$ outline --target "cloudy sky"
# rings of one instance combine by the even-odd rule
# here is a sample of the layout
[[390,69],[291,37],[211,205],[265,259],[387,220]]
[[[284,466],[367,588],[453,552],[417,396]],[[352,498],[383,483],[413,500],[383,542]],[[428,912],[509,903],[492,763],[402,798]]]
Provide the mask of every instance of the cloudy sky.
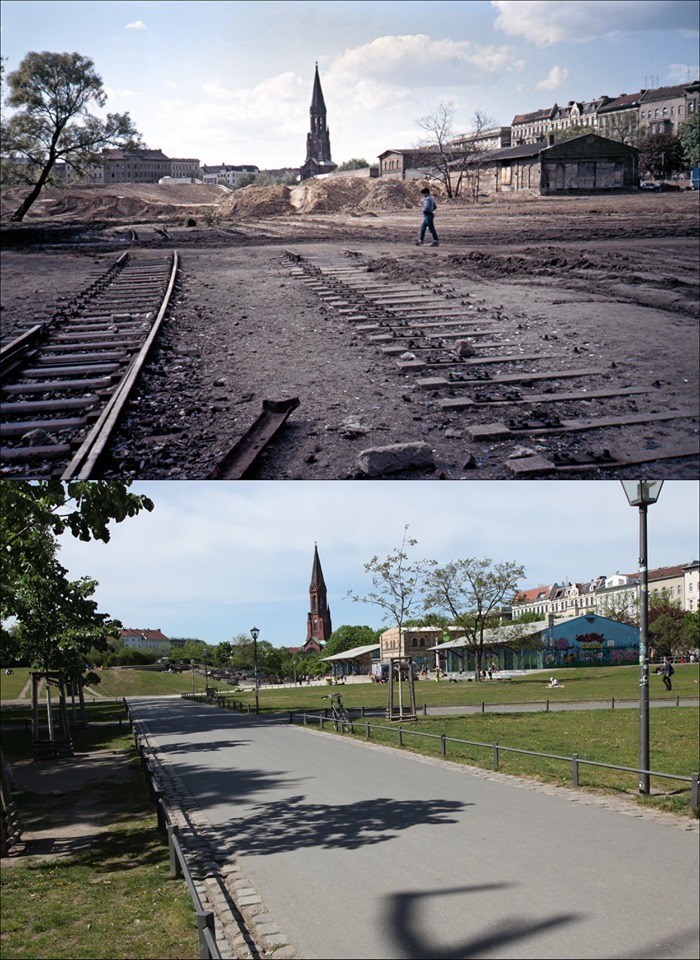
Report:
[[[257,482],[151,481],[135,483],[131,490],[148,494],[155,502],[155,511],[113,525],[110,543],[83,543],[64,536],[60,558],[74,578],[88,574],[101,582],[96,595],[102,609],[132,628],[159,628],[171,636],[197,637],[214,644],[259,626],[262,637],[277,646],[299,645],[305,640],[314,543],[318,544],[334,626],[349,624],[383,625],[378,609],[345,599],[349,590],[364,597],[373,588],[363,566],[375,555],[382,559],[400,545],[405,526],[418,544],[409,551],[413,559],[430,558],[442,563],[468,557],[517,562],[526,568],[521,588],[569,580],[582,581],[603,574],[638,570],[638,510],[629,506],[619,481],[482,481],[456,482],[263,481]],[[649,566],[654,567],[687,563],[698,557],[700,484],[689,481],[665,481],[658,503],[649,508]]]
[[633,92],[643,87],[683,83],[698,76],[698,4],[693,0],[513,0],[411,0],[354,0],[214,2],[115,2],[2,0],[2,53],[11,72],[28,51],[76,52],[91,58],[104,82],[111,112],[129,112],[148,145],[174,157],[198,157],[202,163],[254,164],[262,168],[300,165],[304,160],[314,68],[318,61],[327,108],[334,161],[341,162],[360,156],[372,162],[384,149],[414,146],[421,136],[415,120],[433,112],[441,101],[455,103],[455,133],[467,130],[476,110],[485,113],[498,124],[510,124],[514,115],[558,103]]

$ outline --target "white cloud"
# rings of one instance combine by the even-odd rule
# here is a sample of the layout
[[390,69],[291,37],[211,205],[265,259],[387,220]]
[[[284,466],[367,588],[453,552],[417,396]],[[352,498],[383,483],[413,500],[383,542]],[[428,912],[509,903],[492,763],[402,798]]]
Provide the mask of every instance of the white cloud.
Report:
[[127,88],[121,89],[117,89],[105,87],[105,92],[109,100],[128,99],[142,96],[142,91],[135,90]]
[[136,20],[125,25],[125,29],[130,30],[145,30],[146,26],[142,20]]
[[510,36],[521,36],[539,46],[544,46],[556,43],[589,41],[618,33],[670,30],[678,28],[697,32],[697,4],[683,0],[490,0],[499,13],[494,26]]
[[369,80],[410,87],[433,85],[465,84],[483,79],[483,74],[522,69],[522,61],[514,61],[511,49],[506,46],[479,46],[466,41],[455,41],[447,39],[434,39],[426,35],[381,36],[369,43],[344,51],[330,64],[330,73],[342,78],[344,82],[357,83]]
[[539,81],[536,85],[536,89],[544,89],[551,90],[556,89],[562,85],[567,80],[569,73],[567,68],[558,66],[554,66],[550,71],[546,79]]

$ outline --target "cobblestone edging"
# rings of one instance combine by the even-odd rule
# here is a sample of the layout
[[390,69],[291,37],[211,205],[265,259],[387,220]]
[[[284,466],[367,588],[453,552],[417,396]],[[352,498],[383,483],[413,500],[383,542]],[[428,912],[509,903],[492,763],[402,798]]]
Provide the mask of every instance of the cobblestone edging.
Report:
[[179,838],[196,889],[204,907],[214,913],[216,941],[223,960],[298,960],[296,952],[236,862],[233,852],[223,843],[210,822],[180,777],[173,769],[155,737],[148,732],[145,724],[134,716],[133,728],[149,761],[157,788],[161,791],[173,823],[177,826]]

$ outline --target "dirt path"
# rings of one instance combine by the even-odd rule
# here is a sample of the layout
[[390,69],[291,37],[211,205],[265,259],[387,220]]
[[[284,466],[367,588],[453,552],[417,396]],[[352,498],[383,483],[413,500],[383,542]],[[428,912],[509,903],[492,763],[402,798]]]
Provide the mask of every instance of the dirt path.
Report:
[[[84,287],[93,273],[109,264],[133,225],[141,245],[178,248],[182,262],[181,286],[175,308],[116,437],[108,475],[140,478],[203,478],[259,414],[263,400],[298,396],[301,402],[282,434],[262,457],[256,475],[262,479],[314,479],[363,478],[358,454],[364,449],[404,443],[427,444],[434,454],[430,469],[404,471],[397,476],[431,479],[511,479],[514,461],[533,456],[579,456],[591,447],[612,449],[620,456],[698,446],[698,421],[679,414],[698,409],[698,323],[697,194],[548,199],[467,207],[441,204],[437,221],[444,243],[437,249],[413,247],[417,218],[415,211],[396,210],[272,215],[208,228],[168,227],[167,241],[147,224],[123,224],[91,232],[92,248],[6,249],[2,255],[2,317],[8,331],[47,310],[60,291],[70,294]],[[495,406],[446,411],[437,392],[424,389],[354,325],[295,277],[287,250],[310,261],[350,264],[361,274],[455,298],[475,316],[491,323],[504,350],[524,357],[549,353],[556,370],[593,370],[602,372],[554,382],[549,391],[584,394],[606,384],[646,391],[638,396],[520,405],[522,417],[580,418],[642,415],[637,426],[504,441],[474,438],[474,430],[514,414]],[[698,461],[692,458],[654,463],[655,477],[697,477]],[[524,361],[487,367],[490,374],[512,374],[524,369]],[[600,469],[580,476],[626,476],[624,469]],[[536,383],[533,395],[547,393],[547,384]],[[675,410],[679,419],[651,419]]]

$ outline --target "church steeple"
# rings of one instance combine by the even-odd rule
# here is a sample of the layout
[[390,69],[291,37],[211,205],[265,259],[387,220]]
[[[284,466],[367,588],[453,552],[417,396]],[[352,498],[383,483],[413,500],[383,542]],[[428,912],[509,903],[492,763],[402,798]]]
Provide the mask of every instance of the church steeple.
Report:
[[304,180],[319,174],[332,172],[337,166],[331,159],[331,151],[329,131],[327,124],[327,113],[318,71],[318,64],[316,63],[315,73],[310,111],[310,131],[307,136],[306,160],[300,171],[300,179]]
[[320,644],[326,643],[332,632],[331,616],[327,601],[327,592],[317,548],[315,543],[311,580],[309,591],[310,597],[310,609],[307,619],[307,634],[306,643],[314,639]]

